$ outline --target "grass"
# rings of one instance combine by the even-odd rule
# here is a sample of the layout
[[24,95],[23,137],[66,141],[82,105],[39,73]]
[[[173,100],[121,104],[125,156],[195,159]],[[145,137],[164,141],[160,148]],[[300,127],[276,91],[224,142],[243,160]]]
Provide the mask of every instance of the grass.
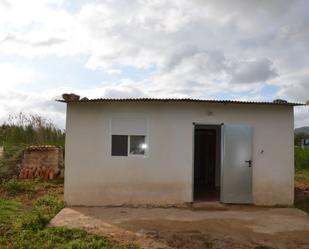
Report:
[[305,211],[309,213],[309,148],[300,148],[299,146],[295,146],[295,170],[296,168],[295,175],[295,201],[294,203],[296,207]]
[[294,152],[295,158],[294,156],[295,162],[295,167],[297,170],[302,169],[308,169],[309,167],[309,148],[301,148],[297,146],[295,146],[294,148]]
[[298,181],[304,181],[309,183],[309,168],[305,169],[302,169],[296,170],[295,175],[295,180]]
[[115,249],[126,248],[119,245],[105,237],[87,233],[85,231],[77,229],[59,228],[47,227],[48,222],[65,206],[62,199],[63,189],[63,185],[60,181],[44,182],[39,179],[33,180],[19,180],[14,178],[7,181],[3,181],[0,186],[0,248],[7,249],[26,249],[30,248],[35,249],[96,249],[113,248]]
[[2,184],[2,188],[8,196],[15,196],[19,194],[31,194],[36,192],[37,191],[37,187],[35,183],[36,182],[28,181],[20,181],[15,178],[12,178],[12,179],[5,181],[4,180]]

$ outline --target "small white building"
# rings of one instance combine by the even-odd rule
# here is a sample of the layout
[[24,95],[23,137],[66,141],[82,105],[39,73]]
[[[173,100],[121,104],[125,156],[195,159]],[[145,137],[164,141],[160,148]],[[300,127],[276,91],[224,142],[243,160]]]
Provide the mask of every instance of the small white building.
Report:
[[67,103],[65,168],[65,201],[67,205],[82,205],[91,206],[133,204],[152,204],[156,205],[177,204],[199,201],[219,201],[225,203],[251,203],[257,205],[292,205],[294,197],[294,164],[293,143],[294,133],[293,106],[298,105],[284,101],[260,102],[183,99],[79,99],[61,100]]

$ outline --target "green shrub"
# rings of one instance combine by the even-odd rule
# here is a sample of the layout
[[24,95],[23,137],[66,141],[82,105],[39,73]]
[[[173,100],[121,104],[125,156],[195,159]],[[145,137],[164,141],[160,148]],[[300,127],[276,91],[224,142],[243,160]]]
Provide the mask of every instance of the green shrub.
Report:
[[5,192],[9,195],[11,196],[15,196],[19,194],[30,194],[36,192],[37,189],[35,184],[33,184],[33,181],[29,180],[19,180],[15,178],[13,178],[5,182],[4,180],[2,183],[2,187]]
[[304,149],[300,147],[296,146],[294,150],[295,166],[296,169],[309,169],[309,148],[304,148]]
[[26,114],[20,113],[19,115],[13,116],[9,116],[8,120],[4,124],[0,126],[0,142],[6,147],[20,145],[43,144],[49,144],[53,145],[64,146],[64,140],[65,136],[64,131],[60,129],[50,120],[48,120],[38,115],[30,114]]
[[7,179],[17,175],[18,173],[18,166],[21,162],[22,156],[23,146],[18,145],[20,146],[11,146],[5,147],[3,156],[0,159],[0,178]]

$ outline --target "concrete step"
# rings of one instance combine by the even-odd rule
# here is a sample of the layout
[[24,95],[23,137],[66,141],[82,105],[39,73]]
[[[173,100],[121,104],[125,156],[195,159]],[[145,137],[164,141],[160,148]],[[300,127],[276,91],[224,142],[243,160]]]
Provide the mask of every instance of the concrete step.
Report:
[[191,207],[196,210],[228,210],[228,208],[225,204],[215,201],[203,201],[199,202],[194,202]]

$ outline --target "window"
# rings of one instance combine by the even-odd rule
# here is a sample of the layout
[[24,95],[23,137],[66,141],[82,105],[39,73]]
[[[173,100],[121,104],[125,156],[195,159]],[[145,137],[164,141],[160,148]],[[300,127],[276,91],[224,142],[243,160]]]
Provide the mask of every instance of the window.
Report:
[[126,135],[112,135],[112,156],[118,156],[139,155],[145,155],[147,147],[147,145],[145,141],[145,136],[139,135],[130,135],[132,136]]
[[129,153],[132,155],[144,155],[146,150],[147,146],[145,142],[145,136],[131,136],[129,137],[130,143],[130,148]]
[[138,113],[114,113],[111,120],[111,134],[112,138],[111,153],[112,156],[145,156],[147,153],[147,124],[147,120],[144,114]]
[[122,135],[112,135],[112,155],[115,156],[127,156],[128,150],[128,136]]

